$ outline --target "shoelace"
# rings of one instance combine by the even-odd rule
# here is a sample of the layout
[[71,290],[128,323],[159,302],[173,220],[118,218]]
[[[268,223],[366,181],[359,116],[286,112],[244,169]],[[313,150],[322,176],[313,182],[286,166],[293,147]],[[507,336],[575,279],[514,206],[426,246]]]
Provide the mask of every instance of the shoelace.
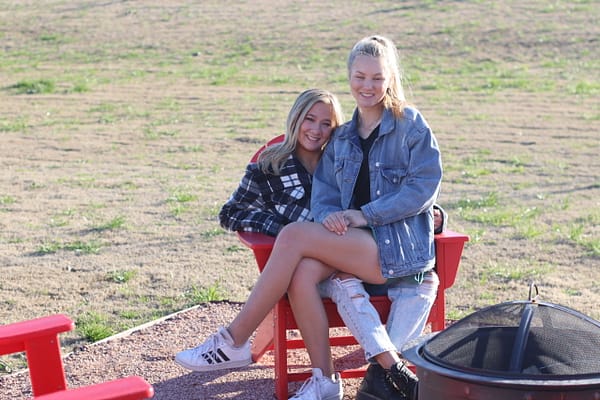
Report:
[[203,344],[194,349],[194,357],[198,358],[202,358],[207,361],[207,356],[214,360],[215,359],[214,355],[216,355],[218,350],[218,345],[217,334],[212,334]]
[[[411,377],[408,373],[404,362],[401,367],[397,369],[398,374],[395,374],[390,371],[386,371],[385,377],[387,381],[401,393],[406,399],[409,399],[414,395],[410,392],[414,391],[414,385],[415,384],[411,385],[412,381]],[[394,375],[399,378],[403,381],[403,386],[399,387],[397,383],[394,379]]]
[[312,383],[316,388],[315,390],[317,397],[315,397],[321,399],[320,386],[317,379],[317,378],[313,376],[303,383],[303,384],[297,392],[294,397],[294,398],[308,391]]

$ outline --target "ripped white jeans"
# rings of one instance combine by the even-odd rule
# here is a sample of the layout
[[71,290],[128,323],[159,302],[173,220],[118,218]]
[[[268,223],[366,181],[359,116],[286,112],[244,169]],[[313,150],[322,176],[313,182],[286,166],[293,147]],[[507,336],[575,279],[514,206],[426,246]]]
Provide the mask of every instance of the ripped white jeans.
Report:
[[[388,281],[385,285],[368,285],[356,278],[342,280],[336,277],[328,279],[320,283],[319,288],[322,297],[329,297],[336,303],[338,312],[353,335],[364,350],[366,359],[370,360],[376,355],[389,351],[400,351],[405,343],[419,336],[423,330],[427,320],[429,312],[435,299],[439,282],[437,274],[433,271],[429,271],[419,276],[413,275]],[[383,325],[377,312],[369,300],[369,292],[374,295],[387,295],[392,303],[387,323]]]

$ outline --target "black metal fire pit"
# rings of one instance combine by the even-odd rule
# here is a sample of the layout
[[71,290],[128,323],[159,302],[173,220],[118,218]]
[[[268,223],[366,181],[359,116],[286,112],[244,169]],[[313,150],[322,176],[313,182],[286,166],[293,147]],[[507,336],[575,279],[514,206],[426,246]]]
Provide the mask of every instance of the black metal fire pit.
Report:
[[403,355],[416,366],[416,371],[419,378],[419,400],[577,400],[600,400],[600,322],[567,307],[538,301],[537,295],[532,299],[531,287],[529,301],[513,301],[485,308],[457,322],[445,330],[415,340],[407,344],[402,351]]

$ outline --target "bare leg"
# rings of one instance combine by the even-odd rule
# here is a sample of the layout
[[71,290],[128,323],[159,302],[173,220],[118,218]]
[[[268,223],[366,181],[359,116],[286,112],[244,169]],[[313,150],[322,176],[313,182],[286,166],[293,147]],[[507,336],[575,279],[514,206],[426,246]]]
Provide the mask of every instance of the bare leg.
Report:
[[381,273],[379,265],[378,252],[376,244],[369,232],[361,229],[351,228],[343,236],[330,232],[319,223],[301,222],[287,225],[278,235],[271,255],[255,286],[241,311],[228,327],[236,345],[240,345],[247,341],[258,325],[277,302],[287,291],[296,268],[303,258],[312,258],[341,271],[355,275],[364,281],[372,283],[384,283],[385,279]]
[[328,277],[334,270],[324,267],[322,263],[312,259],[303,259],[296,270],[294,274],[287,293],[294,315],[307,349],[313,368],[320,368],[325,376],[332,376],[334,370],[329,342],[329,326],[327,317],[320,294],[317,287],[318,283]]

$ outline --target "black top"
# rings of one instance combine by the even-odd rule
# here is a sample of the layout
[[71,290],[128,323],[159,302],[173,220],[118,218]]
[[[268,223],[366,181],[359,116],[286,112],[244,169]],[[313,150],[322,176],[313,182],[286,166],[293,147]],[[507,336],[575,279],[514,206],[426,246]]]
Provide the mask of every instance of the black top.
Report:
[[360,138],[360,142],[363,153],[363,158],[354,190],[354,207],[359,210],[363,205],[371,202],[370,193],[369,159],[369,153],[373,143],[379,134],[379,124],[370,134],[366,139]]

